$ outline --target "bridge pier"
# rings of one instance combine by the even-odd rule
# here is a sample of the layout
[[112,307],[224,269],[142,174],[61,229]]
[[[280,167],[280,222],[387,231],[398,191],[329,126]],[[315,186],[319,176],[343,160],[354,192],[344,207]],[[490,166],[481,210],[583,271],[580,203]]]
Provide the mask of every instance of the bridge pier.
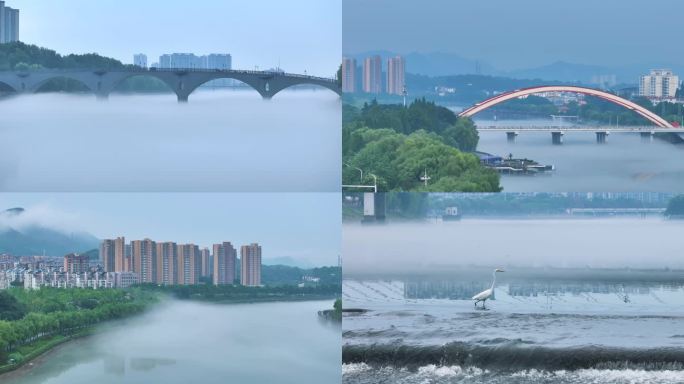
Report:
[[507,140],[509,143],[513,143],[515,142],[517,135],[518,137],[518,132],[513,131],[511,132],[506,132]]
[[640,135],[642,142],[652,142],[654,137],[654,133],[652,132],[641,132]]
[[108,101],[109,97],[109,94],[101,93],[96,93],[96,100],[101,101]]
[[189,95],[182,94],[177,94],[177,99],[178,103],[179,103],[183,104],[188,103],[189,99]]
[[552,138],[552,144],[555,145],[561,145],[562,143],[564,132],[560,131],[554,131],[556,132],[551,132]]
[[599,144],[605,144],[607,140],[607,135],[608,137],[609,132],[605,131],[597,131],[599,132],[595,132],[596,136],[596,142]]

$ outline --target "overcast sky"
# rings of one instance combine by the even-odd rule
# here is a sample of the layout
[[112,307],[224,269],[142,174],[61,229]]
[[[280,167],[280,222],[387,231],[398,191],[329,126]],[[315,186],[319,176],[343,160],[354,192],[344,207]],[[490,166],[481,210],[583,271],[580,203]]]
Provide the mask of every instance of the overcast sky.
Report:
[[169,0],[61,0],[57,1],[35,0],[7,0],[5,5],[20,9],[20,37],[23,42],[51,48],[63,54],[96,52],[131,64],[133,53],[143,52],[149,56],[149,63],[155,62],[162,53],[187,52],[199,54],[216,53],[232,53],[234,68],[253,69],[256,64],[263,70],[280,65],[285,71],[300,73],[305,70],[309,73],[324,76],[332,76],[339,66],[341,50],[341,0],[236,1],[214,0],[191,1]]
[[678,41],[681,34],[681,19],[684,14],[684,2],[677,0],[599,0],[550,1],[546,0],[497,0],[475,1],[433,0],[345,0],[343,4],[343,49],[345,54],[353,54],[371,50],[388,50],[401,53],[438,51],[453,53],[472,59],[484,60],[499,69],[506,70],[542,65],[561,60],[575,63],[609,65],[653,63],[682,64],[684,54]]
[[[340,196],[336,193],[254,193],[197,194],[147,193],[138,194],[96,193],[85,194],[73,193],[60,194],[42,193],[1,193],[0,198],[0,211],[14,207],[26,208],[26,217],[16,225],[39,223],[52,228],[74,231],[87,231],[101,239],[125,236],[128,241],[148,237],[157,241],[189,242],[208,247],[217,242],[230,241],[236,246],[257,242],[263,246],[263,258],[290,257],[317,265],[336,265],[340,250],[341,224]],[[0,222],[0,229],[7,223]]]

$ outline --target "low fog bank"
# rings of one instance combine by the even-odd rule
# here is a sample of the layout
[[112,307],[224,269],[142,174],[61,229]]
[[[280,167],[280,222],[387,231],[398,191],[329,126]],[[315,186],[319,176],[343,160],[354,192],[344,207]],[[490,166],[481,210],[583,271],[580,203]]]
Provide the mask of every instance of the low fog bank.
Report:
[[684,268],[684,261],[681,257],[681,234],[684,229],[684,222],[659,219],[588,219],[584,220],[532,219],[526,220],[504,219],[489,220],[475,219],[443,223],[401,223],[373,226],[343,224],[343,256],[345,276],[376,274],[430,274],[476,266],[493,266],[527,268],[643,268],[647,269]]
[[67,344],[50,355],[50,359],[32,369],[30,374],[12,380],[7,384],[35,384],[49,382],[53,384],[91,382],[110,384],[125,382],[134,383],[187,383],[189,376],[200,383],[251,382],[274,382],[300,384],[338,382],[341,368],[340,329],[319,324],[317,310],[332,308],[332,301],[224,305],[170,300],[142,316],[102,326],[104,331],[92,337]]
[[264,100],[254,91],[200,91],[191,95],[189,105],[179,105],[174,95],[113,95],[108,102],[97,102],[92,95],[41,94],[16,97],[0,101],[0,187],[4,191],[268,191],[339,191],[340,158],[329,155],[340,151],[341,104],[337,95],[323,90],[298,90],[279,93],[271,100]]

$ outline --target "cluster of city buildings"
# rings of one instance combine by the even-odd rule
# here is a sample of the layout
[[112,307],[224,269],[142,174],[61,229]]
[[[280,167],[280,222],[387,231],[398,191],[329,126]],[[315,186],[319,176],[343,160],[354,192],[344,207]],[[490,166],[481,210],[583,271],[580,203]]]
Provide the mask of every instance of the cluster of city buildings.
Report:
[[377,55],[364,58],[361,68],[357,66],[357,62],[355,58],[347,57],[343,58],[342,71],[342,84],[343,92],[348,93],[354,93],[359,92],[375,94],[379,94],[384,93],[394,95],[405,95],[406,91],[405,76],[405,59],[401,56],[397,56],[388,58],[386,66],[383,71],[383,62],[380,56]]
[[[198,56],[192,53],[180,53],[164,54],[159,57],[159,61],[148,65],[148,58],[146,54],[141,53],[133,55],[133,61],[134,65],[142,68],[177,69],[219,70],[232,70],[232,56],[228,54],[214,53],[206,55]],[[204,87],[231,87],[236,85],[234,79],[218,79],[205,84]]]
[[[200,283],[203,278],[211,279],[214,285],[237,284],[237,250],[229,241],[213,245],[213,249],[201,248],[194,244],[178,244],[174,242],[157,242],[150,239],[136,240],[126,243],[125,237],[119,237],[115,239],[105,239],[100,246],[100,258],[105,272],[126,273],[135,273],[140,283],[150,283],[166,285],[192,285]],[[256,243],[240,246],[240,275],[239,284],[247,286],[261,286],[262,249],[260,245]]]
[[94,255],[72,253],[61,258],[46,256],[27,256],[17,257],[6,254],[0,254],[0,289],[5,289],[14,283],[23,285],[27,289],[37,289],[41,287],[72,288],[126,288],[136,284],[147,283],[166,285],[191,285],[210,282],[216,285],[228,285],[261,286],[262,248],[256,243],[241,246],[238,260],[238,250],[229,242],[214,244],[212,250],[192,244],[178,244],[174,242],[158,242],[148,239],[126,242],[124,236],[113,239],[106,239],[101,243],[98,260]]
[[164,69],[209,69],[228,70],[232,69],[232,56],[229,54],[224,54],[214,53],[206,55],[198,56],[192,53],[180,53],[164,54],[159,57],[159,61],[155,62],[148,66],[148,58],[146,54],[140,53],[134,55],[134,65],[143,68],[148,68],[148,67]]
[[63,257],[37,256],[29,256],[15,257],[4,253],[0,258],[0,289],[7,289],[13,284],[22,286],[27,289],[38,289],[42,287],[69,288],[125,288],[138,283],[137,275],[133,273],[119,272],[105,272],[97,261],[91,261],[87,255],[70,254]]
[[679,77],[670,70],[668,69],[654,69],[647,75],[640,76],[638,95],[654,100],[670,100],[674,101],[676,98],[677,91],[680,85]]
[[5,1],[0,0],[0,43],[9,43],[19,41],[19,11],[20,10],[5,6]]

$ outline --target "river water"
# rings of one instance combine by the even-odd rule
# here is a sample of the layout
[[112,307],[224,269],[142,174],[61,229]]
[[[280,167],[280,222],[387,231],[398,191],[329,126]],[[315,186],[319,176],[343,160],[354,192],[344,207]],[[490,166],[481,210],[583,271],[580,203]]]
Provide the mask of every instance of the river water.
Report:
[[[487,310],[475,309],[469,297],[488,287],[480,280],[487,275],[471,271],[470,277],[462,276],[448,280],[368,281],[346,280],[343,289],[344,306],[367,309],[366,313],[345,316],[343,323],[343,382],[350,384],[389,382],[394,383],[652,383],[684,383],[684,285],[681,273],[677,281],[636,281],[629,279],[604,282],[581,272],[562,280],[523,278],[504,278],[495,291],[495,300],[488,300]],[[640,277],[648,278],[647,272]]]
[[[523,383],[527,384],[554,383],[684,383],[684,262],[681,257],[681,237],[684,221],[658,218],[607,218],[595,219],[527,218],[465,219],[458,222],[407,222],[373,226],[343,225],[344,282],[343,287],[344,308],[359,308],[367,312],[345,314],[343,321],[343,382],[347,384],[392,383]],[[494,267],[506,270],[497,274],[494,299],[486,301],[486,310],[475,308],[471,297],[491,287]]]
[[140,317],[118,322],[95,336],[78,340],[67,344],[48,355],[32,369],[15,373],[0,380],[4,384],[30,384],[129,383],[133,384],[166,383],[290,383],[297,384],[340,383],[340,327],[319,322],[316,311],[332,308],[332,301],[323,301],[228,305],[187,302],[170,302]]
[[[511,154],[517,158],[528,158],[543,164],[553,164],[556,169],[551,175],[541,176],[523,176],[503,175],[501,183],[506,192],[563,192],[586,191],[630,192],[645,191],[668,192],[684,192],[684,162],[679,161],[684,155],[684,148],[660,140],[644,143],[639,134],[629,133],[611,133],[606,144],[597,144],[594,132],[569,132],[565,134],[562,145],[552,145],[551,134],[538,132],[522,133],[517,137],[515,143],[508,143],[504,133],[480,133],[478,150],[489,153],[505,156]],[[514,126],[552,125],[549,120],[476,120],[476,124],[483,126],[495,125]]]
[[188,105],[179,105],[174,94],[148,95],[112,95],[108,102],[97,102],[93,95],[38,94],[0,100],[0,190],[24,192],[29,191],[129,191],[198,192],[266,191],[270,192],[293,191],[339,191],[341,156],[330,156],[341,152],[341,103],[339,97],[328,90],[309,90],[282,91],[271,100],[263,100],[256,91],[231,90],[199,91],[191,95]]

